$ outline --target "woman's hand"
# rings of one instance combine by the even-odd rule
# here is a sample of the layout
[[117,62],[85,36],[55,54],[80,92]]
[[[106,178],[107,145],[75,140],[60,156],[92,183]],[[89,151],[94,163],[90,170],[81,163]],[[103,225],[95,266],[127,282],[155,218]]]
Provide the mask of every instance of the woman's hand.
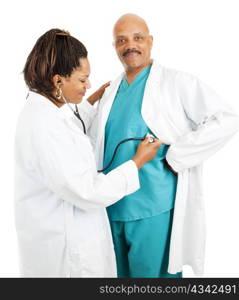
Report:
[[145,140],[140,143],[137,149],[136,155],[134,156],[132,160],[134,161],[139,169],[147,162],[153,159],[156,155],[159,148],[163,142],[158,139],[155,138],[154,142],[152,143],[149,142],[150,137],[149,136],[145,138]]
[[110,84],[110,82],[108,82],[103,85],[95,92],[90,96],[88,97],[87,101],[91,104],[93,105],[96,101],[100,100],[105,91],[105,90]]

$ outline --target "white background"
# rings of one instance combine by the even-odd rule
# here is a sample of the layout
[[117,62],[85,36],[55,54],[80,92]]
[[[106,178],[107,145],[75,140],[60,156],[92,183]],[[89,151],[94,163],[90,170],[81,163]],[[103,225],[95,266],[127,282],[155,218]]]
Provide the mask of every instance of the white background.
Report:
[[[92,70],[91,76],[92,92],[101,84],[116,77],[122,69],[112,46],[112,27],[117,18],[125,13],[130,12],[138,14],[146,20],[154,37],[153,57],[163,65],[192,73],[196,75],[213,88],[238,112],[239,106],[238,72],[239,68],[239,7],[239,0],[130,0],[110,1],[104,0],[30,1],[24,0],[16,1],[1,2],[0,52],[0,97],[1,104],[0,115],[0,138],[1,144],[0,171],[0,277],[19,277],[17,244],[14,223],[13,201],[14,197],[13,187],[14,175],[13,153],[14,135],[17,117],[24,104],[27,91],[21,73],[28,54],[36,41],[44,32],[52,28],[57,28],[69,30],[71,34],[82,41],[88,49]],[[239,221],[239,199],[238,194],[239,160],[238,156],[239,142],[239,136],[236,135],[227,146],[205,163],[204,171],[205,193],[207,220],[207,233],[205,277],[239,277],[239,239],[238,235]],[[185,278],[194,276],[190,268],[186,267],[184,271]]]

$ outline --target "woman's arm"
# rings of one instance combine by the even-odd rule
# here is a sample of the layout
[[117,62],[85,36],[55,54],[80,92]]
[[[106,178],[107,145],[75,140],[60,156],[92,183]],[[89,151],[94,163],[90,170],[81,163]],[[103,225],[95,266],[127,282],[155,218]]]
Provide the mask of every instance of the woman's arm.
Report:
[[36,154],[36,163],[46,186],[64,200],[69,202],[83,210],[89,210],[101,207],[105,207],[114,203],[126,195],[135,192],[139,187],[138,169],[135,162],[131,160],[123,164],[106,175],[97,173],[94,155],[89,139],[84,135],[77,135],[69,130],[61,120],[51,120],[49,125],[44,122],[41,124],[41,128],[36,129],[34,143],[34,151]]

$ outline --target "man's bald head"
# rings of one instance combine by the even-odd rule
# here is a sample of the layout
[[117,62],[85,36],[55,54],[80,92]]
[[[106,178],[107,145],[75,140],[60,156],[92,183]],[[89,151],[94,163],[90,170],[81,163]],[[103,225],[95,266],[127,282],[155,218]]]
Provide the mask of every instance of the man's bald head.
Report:
[[147,24],[144,19],[134,14],[125,14],[119,18],[115,24],[113,29],[114,43],[117,54],[122,63],[127,71],[128,70],[138,69],[139,70],[145,67],[151,63],[151,58],[150,60],[153,37],[149,34],[149,30]]
[[115,33],[116,35],[118,29],[125,26],[129,26],[133,24],[139,26],[141,27],[139,28],[144,28],[145,32],[147,32],[149,35],[149,29],[147,24],[145,20],[139,16],[135,14],[129,13],[121,16],[116,22],[113,28],[113,34],[115,37]]

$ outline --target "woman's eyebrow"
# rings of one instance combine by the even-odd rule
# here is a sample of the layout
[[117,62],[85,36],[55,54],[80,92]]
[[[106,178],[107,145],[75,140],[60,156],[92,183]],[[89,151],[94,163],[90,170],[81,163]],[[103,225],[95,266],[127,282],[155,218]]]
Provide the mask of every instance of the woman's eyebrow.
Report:
[[79,74],[79,77],[84,77],[88,78],[89,76],[89,74],[85,75],[87,74]]

